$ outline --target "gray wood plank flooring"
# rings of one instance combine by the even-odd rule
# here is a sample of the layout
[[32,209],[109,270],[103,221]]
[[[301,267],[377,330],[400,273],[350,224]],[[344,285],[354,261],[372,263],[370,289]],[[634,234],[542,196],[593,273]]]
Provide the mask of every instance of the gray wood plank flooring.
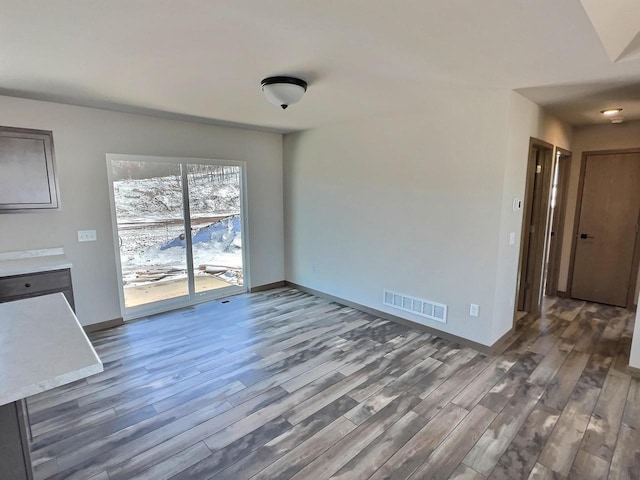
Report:
[[626,373],[634,316],[627,310],[566,299],[547,298],[542,316],[521,318],[512,344],[498,356],[487,356],[467,347],[289,288],[239,296],[143,319],[90,336],[105,365],[105,372],[29,399],[34,437],[32,448],[37,479],[313,479],[502,479],[557,478],[640,479],[640,380]]

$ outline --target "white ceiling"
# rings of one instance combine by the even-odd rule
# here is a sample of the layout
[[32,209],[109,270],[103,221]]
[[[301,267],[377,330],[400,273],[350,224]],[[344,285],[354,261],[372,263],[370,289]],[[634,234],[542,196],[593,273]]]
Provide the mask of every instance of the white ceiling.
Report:
[[[579,0],[110,0],[0,0],[0,93],[123,110],[190,116],[207,121],[249,125],[280,131],[292,131],[379,113],[428,108],[426,92],[437,86],[454,84],[518,90],[571,122],[602,121],[591,113],[613,104],[623,106],[626,119],[640,118],[640,102],[635,85],[640,84],[640,61],[635,57],[613,62]],[[261,78],[280,74],[298,75],[309,82],[309,90],[301,102],[284,111],[273,106],[260,94]]]
[[609,57],[613,61],[640,57],[640,5],[637,0],[580,0],[596,31]]

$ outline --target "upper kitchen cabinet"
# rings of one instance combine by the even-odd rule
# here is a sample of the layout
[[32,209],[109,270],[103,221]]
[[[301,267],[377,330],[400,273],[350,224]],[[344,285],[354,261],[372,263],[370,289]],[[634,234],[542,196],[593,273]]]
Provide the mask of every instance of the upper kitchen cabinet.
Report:
[[51,131],[8,127],[0,127],[0,213],[16,212],[37,209],[55,209],[59,206],[55,167],[53,136]]

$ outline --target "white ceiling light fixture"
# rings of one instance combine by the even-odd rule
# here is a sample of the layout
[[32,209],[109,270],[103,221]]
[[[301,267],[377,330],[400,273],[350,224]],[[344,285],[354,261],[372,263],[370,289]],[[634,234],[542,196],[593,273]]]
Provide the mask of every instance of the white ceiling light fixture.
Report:
[[606,116],[611,116],[616,115],[622,111],[622,108],[611,108],[613,109],[609,109],[601,110],[600,113]]
[[262,91],[270,102],[285,109],[290,105],[297,103],[303,96],[307,89],[307,82],[298,78],[287,76],[275,76],[262,79],[261,85]]

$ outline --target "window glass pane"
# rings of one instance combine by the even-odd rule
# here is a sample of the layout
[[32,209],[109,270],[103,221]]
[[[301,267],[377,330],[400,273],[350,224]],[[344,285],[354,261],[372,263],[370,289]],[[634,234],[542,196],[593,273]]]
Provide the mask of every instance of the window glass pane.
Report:
[[194,270],[195,293],[201,293],[229,286],[243,284],[242,228],[241,213],[241,176],[240,167],[233,166],[188,164],[187,171]]
[[184,244],[185,232],[180,164],[170,164],[157,162],[111,161],[113,186],[125,303],[126,309],[189,294],[186,255]]

